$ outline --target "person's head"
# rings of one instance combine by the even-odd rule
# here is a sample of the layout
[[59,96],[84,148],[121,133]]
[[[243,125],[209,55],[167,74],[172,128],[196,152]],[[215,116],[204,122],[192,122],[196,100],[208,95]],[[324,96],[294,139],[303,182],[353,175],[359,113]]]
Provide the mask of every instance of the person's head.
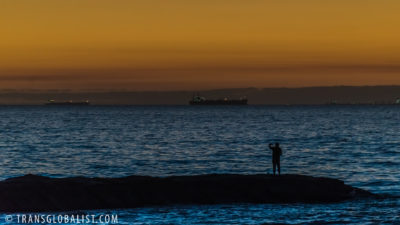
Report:
[[275,144],[276,147],[279,147],[279,143],[277,141]]

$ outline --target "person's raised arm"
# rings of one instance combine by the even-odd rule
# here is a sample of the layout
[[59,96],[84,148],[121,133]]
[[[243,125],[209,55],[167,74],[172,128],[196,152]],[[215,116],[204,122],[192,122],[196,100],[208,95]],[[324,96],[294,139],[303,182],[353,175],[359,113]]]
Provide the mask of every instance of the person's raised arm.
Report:
[[272,151],[273,150],[273,146],[270,142],[269,147]]

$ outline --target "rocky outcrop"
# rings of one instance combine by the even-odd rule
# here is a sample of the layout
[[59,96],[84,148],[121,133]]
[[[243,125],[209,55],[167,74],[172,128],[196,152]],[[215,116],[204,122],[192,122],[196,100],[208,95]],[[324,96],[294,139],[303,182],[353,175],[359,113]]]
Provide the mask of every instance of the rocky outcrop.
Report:
[[51,178],[33,175],[26,175],[21,177],[11,178],[0,182],[0,212],[29,212],[52,211],[62,211],[92,209],[129,208],[156,205],[181,204],[220,204],[243,203],[330,203],[363,197],[374,196],[370,192],[349,186],[342,181],[335,179],[314,177],[298,175],[284,175],[280,176],[262,175],[212,174],[208,175],[159,177],[137,176],[132,176],[120,178],[86,178],[82,177],[64,178]]

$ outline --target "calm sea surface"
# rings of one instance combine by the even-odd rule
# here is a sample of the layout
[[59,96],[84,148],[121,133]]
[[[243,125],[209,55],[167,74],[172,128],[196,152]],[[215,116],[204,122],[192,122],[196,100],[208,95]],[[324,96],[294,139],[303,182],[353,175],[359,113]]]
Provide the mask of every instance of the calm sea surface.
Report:
[[[245,107],[225,106],[218,107],[162,106],[91,106],[87,107],[29,106],[0,106],[0,180],[29,173],[55,177],[83,176],[94,177],[120,177],[134,174],[157,176],[204,174],[211,173],[238,173],[242,174],[271,173],[271,153],[266,146],[271,142],[280,142],[283,149],[282,172],[343,179],[345,183],[384,195],[382,199],[350,201],[336,204],[259,204],[151,207],[135,209],[95,211],[91,213],[118,213],[120,224],[251,224],[274,223],[301,224],[373,224],[377,223],[400,224],[400,106],[249,106]],[[5,214],[0,214],[0,224],[4,223]]]

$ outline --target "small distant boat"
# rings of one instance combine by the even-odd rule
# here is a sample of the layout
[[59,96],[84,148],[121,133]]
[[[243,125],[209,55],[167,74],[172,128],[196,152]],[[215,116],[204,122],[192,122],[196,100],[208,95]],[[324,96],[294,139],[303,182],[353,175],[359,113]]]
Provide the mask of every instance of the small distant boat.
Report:
[[58,102],[54,100],[50,100],[44,105],[57,106],[86,106],[90,105],[90,104],[89,100],[77,102],[73,102],[72,100],[62,102]]
[[247,98],[245,97],[238,99],[230,99],[226,98],[222,99],[207,99],[198,95],[195,95],[189,102],[190,105],[247,105]]

